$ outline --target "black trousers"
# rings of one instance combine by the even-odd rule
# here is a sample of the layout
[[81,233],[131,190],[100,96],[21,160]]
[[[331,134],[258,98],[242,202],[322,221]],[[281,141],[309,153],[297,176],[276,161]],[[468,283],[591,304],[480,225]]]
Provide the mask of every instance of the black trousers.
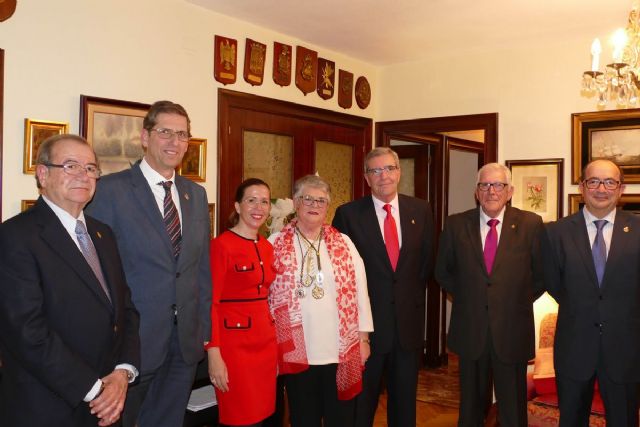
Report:
[[513,363],[504,363],[497,356],[493,347],[490,333],[488,333],[485,347],[479,359],[473,360],[459,358],[460,381],[460,405],[458,427],[480,427],[484,426],[487,404],[492,397],[491,378],[494,384],[498,408],[498,417],[500,426],[527,427],[527,403],[526,376],[527,362]]
[[402,349],[396,337],[391,353],[372,353],[366,364],[363,374],[363,392],[356,397],[356,419],[355,426],[360,427],[372,427],[381,389],[383,376],[385,376],[388,395],[387,406],[387,426],[392,427],[416,427],[416,401],[418,374],[420,359],[420,350],[406,350]]
[[326,365],[311,365],[306,371],[296,374],[284,375],[284,381],[289,404],[291,427],[348,427],[353,425],[354,420],[355,404],[354,399],[346,401],[338,400],[336,380],[337,364],[330,364]]

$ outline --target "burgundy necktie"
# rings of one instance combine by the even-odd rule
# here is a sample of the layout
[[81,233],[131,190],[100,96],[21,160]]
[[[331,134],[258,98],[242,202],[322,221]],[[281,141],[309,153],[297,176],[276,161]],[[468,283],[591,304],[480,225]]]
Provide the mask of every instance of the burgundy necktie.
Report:
[[385,203],[384,208],[387,214],[384,223],[384,240],[388,255],[393,269],[395,272],[399,256],[399,243],[396,224],[391,212],[392,205]]
[[499,224],[499,220],[495,219],[492,219],[487,222],[490,228],[485,240],[484,253],[484,257],[486,268],[488,273],[491,274],[492,269],[495,257],[497,250],[498,242],[497,225]]
[[171,191],[172,181],[165,181],[158,184],[162,185],[165,191],[164,206],[164,222],[171,241],[174,258],[178,258],[181,248],[181,239],[182,241],[180,222],[178,212],[175,204],[172,198]]

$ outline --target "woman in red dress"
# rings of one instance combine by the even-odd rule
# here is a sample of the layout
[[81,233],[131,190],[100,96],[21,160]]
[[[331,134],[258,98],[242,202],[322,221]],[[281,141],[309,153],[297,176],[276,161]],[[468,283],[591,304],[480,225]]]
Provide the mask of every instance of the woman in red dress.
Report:
[[277,353],[274,323],[270,314],[267,299],[269,288],[275,277],[272,245],[257,232],[270,214],[270,188],[262,180],[251,178],[241,183],[236,192],[235,212],[231,219],[233,227],[212,241],[210,254],[213,283],[213,300],[211,312],[212,325],[211,340],[207,346],[210,379],[215,387],[221,424],[236,426],[260,426],[263,420],[274,412],[275,404]]

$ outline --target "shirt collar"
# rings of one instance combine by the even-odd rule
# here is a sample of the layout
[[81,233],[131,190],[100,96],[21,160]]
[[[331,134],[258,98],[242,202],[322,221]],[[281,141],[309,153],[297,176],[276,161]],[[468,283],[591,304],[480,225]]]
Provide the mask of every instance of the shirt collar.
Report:
[[[479,209],[480,213],[480,219],[482,224],[487,224],[490,219],[493,217],[489,217],[484,211],[480,205]],[[502,224],[504,221],[504,215],[506,210],[506,206],[504,206],[500,212],[495,218],[495,219],[499,220],[499,224]]]
[[167,179],[155,170],[147,163],[144,157],[140,163],[140,169],[143,175],[151,187],[154,188],[153,186],[161,182],[168,181],[175,183],[175,170],[171,178]]
[[376,210],[380,209],[384,210],[384,205],[389,204],[392,206],[392,211],[397,212],[399,211],[399,209],[398,194],[396,193],[393,199],[388,203],[380,200],[374,196],[372,194],[372,199]]
[[605,216],[602,218],[598,218],[593,215],[585,206],[582,210],[587,225],[591,224],[596,220],[602,219],[607,221],[612,224],[615,222],[616,210],[615,208]]
[[73,217],[71,214],[57,205],[45,196],[42,194],[42,198],[53,211],[56,216],[58,217],[65,229],[71,233],[75,234],[75,228],[78,220],[82,221],[86,227],[86,222],[85,217],[83,211],[80,211],[78,218]]

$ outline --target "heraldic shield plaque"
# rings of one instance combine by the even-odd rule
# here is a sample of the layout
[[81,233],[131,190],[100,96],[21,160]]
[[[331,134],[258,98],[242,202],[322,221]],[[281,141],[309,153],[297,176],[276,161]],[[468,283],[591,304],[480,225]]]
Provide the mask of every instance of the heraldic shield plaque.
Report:
[[322,58],[318,58],[317,88],[317,93],[321,98],[326,100],[332,98],[334,94],[335,74],[335,62]]
[[315,90],[316,89],[317,61],[318,56],[316,52],[298,45],[296,48],[296,74],[295,81],[296,85],[305,95]]
[[355,86],[355,95],[356,101],[358,105],[361,109],[366,109],[370,102],[371,98],[371,91],[370,86],[368,81],[365,76],[360,76],[357,80]]
[[216,80],[226,85],[227,84],[235,83],[236,79],[237,65],[237,40],[216,35],[214,41],[214,76]]
[[246,82],[252,85],[261,85],[264,77],[264,70],[266,55],[266,45],[247,38],[246,41],[244,69],[243,75]]
[[275,83],[281,86],[289,86],[291,82],[292,49],[290,45],[274,42],[273,72],[273,79]]
[[353,73],[340,69],[339,72],[338,101],[339,106],[346,109],[351,108],[353,99],[352,95],[353,91],[353,80],[354,76]]

